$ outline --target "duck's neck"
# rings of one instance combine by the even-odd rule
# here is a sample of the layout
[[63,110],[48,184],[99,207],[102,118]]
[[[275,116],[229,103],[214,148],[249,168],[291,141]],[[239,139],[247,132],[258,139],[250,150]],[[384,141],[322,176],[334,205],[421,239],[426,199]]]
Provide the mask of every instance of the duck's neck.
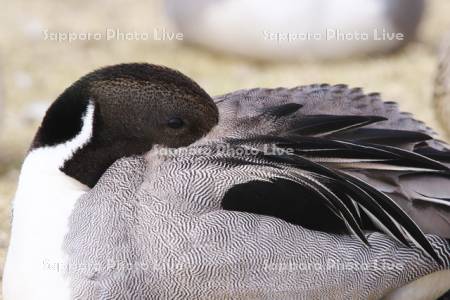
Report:
[[[25,299],[69,299],[70,295],[65,277],[64,266],[66,259],[63,247],[65,237],[69,229],[72,212],[77,201],[89,188],[61,171],[65,163],[73,157],[74,153],[83,147],[90,141],[93,131],[93,119],[94,107],[90,104],[83,118],[83,126],[80,132],[74,137],[66,142],[55,145],[46,145],[42,143],[34,143],[23,164],[15,197],[12,204],[13,208],[11,238],[4,273],[3,289],[5,298],[18,300]],[[59,266],[52,269],[48,266]],[[56,295],[56,297],[49,297],[49,295]],[[37,138],[41,137],[38,133]]]
[[44,194],[59,195],[63,197],[60,201],[64,200],[64,193],[73,192],[83,193],[89,190],[88,187],[75,179],[67,175],[60,170],[61,161],[58,157],[58,151],[51,151],[48,149],[38,149],[29,153],[24,162],[21,171],[16,196],[16,198],[21,197],[25,194],[28,194],[30,198]]
[[4,273],[4,291],[5,299],[19,300],[24,299],[70,299],[70,292],[68,282],[65,278],[66,255],[63,250],[64,241],[70,226],[70,218],[77,201],[89,188],[85,185],[63,173],[59,168],[61,160],[57,155],[59,150],[42,148],[31,151],[25,160],[21,172],[16,195],[13,201],[13,212],[11,238]]
[[[82,119],[82,127],[79,133],[71,139],[59,144],[53,145],[41,145],[40,147],[31,149],[26,158],[23,164],[19,180],[18,193],[25,192],[29,193],[41,191],[45,193],[56,193],[60,191],[78,191],[83,192],[88,190],[87,186],[61,171],[66,163],[73,158],[75,154],[88,144],[91,140],[93,135],[94,117],[94,106],[91,102],[87,107]],[[38,131],[37,137],[41,136]]]

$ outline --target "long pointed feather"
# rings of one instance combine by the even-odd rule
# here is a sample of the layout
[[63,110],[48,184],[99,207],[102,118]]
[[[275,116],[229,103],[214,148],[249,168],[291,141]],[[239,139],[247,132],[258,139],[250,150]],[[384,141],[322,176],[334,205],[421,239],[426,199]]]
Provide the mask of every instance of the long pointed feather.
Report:
[[401,207],[396,204],[397,203],[385,194],[373,188],[363,181],[356,177],[344,173],[344,177],[350,178],[355,183],[365,189],[368,193],[373,194],[378,196],[378,199],[384,200],[383,204],[389,211],[393,218],[397,221],[401,220],[402,227],[411,237],[413,242],[417,242],[430,256],[438,262],[441,263],[439,257],[430,243],[422,231],[412,219],[405,213]]
[[315,188],[329,201],[333,204],[333,206],[337,208],[340,214],[341,214],[346,225],[350,230],[353,233],[364,243],[369,246],[369,244],[353,214],[351,212],[345,203],[330,190],[325,186],[321,184],[317,181],[315,181],[310,178],[303,177],[302,179],[312,185],[315,185]]
[[416,192],[416,193],[421,196],[415,196],[414,199],[416,200],[420,200],[434,203],[450,207],[450,198],[432,197],[425,195],[421,193]]
[[305,116],[302,116],[292,124],[288,133],[293,133],[303,135],[323,136],[353,129],[359,127],[386,120],[386,118],[377,116],[366,116],[350,115],[346,116],[328,115],[309,115]]
[[[368,210],[398,239],[408,244],[405,238],[404,234],[411,238],[411,240],[425,250],[428,254],[439,262],[438,258],[431,245],[421,230],[415,223],[391,198],[359,179],[349,175],[336,171],[298,155],[287,154],[275,155],[265,155],[262,151],[258,156],[263,160],[277,164],[287,164],[298,169],[318,174],[335,180],[340,183],[345,192],[351,196]],[[421,160],[422,156],[406,151],[397,151],[387,147],[377,148],[378,145],[355,145],[351,143],[331,141],[331,146],[334,147],[337,145],[350,148],[357,148],[359,150],[396,159],[402,160],[405,156],[411,159],[411,164],[417,160],[421,161],[422,166],[433,167],[437,169],[448,169],[438,162],[425,158],[425,162]],[[294,148],[296,152],[303,144],[285,139],[266,137],[265,144],[275,144],[282,149]],[[256,138],[254,148],[263,146]],[[307,141],[314,143],[313,138],[308,138]],[[321,146],[327,145],[326,142],[321,141]],[[340,199],[337,205],[344,205]],[[238,143],[244,143],[244,141],[240,141],[234,140]],[[348,214],[354,219],[352,213]],[[346,214],[345,218],[349,218]]]
[[353,193],[355,198],[358,199],[358,204],[363,207],[370,212],[374,219],[379,223],[383,224],[383,228],[386,233],[392,236],[396,239],[400,241],[404,244],[409,246],[409,244],[403,235],[401,229],[402,226],[397,223],[381,205],[377,202],[375,198],[366,191],[357,185],[350,181],[344,179],[343,181],[340,181],[340,188],[346,190],[348,189],[347,193]]
[[412,143],[416,143],[433,139],[428,135],[420,132],[403,130],[388,129],[370,128],[359,128],[346,132],[336,134],[331,137],[334,139],[343,140],[347,140],[353,142],[360,142],[377,144],[390,145],[399,145]]
[[[340,174],[325,167],[297,156],[295,159],[291,156],[287,157],[284,156],[284,163],[290,163],[295,166],[296,165],[311,172],[315,172],[321,175],[329,177],[329,180],[337,182],[340,184],[340,188],[345,190],[347,193],[354,194],[357,201],[368,209],[390,229],[388,233],[393,234],[397,239],[403,241],[404,245],[409,245],[405,238],[404,238],[400,229],[391,217],[375,199],[367,192],[359,186],[350,181],[344,179]],[[280,159],[280,156],[271,158],[274,159]]]

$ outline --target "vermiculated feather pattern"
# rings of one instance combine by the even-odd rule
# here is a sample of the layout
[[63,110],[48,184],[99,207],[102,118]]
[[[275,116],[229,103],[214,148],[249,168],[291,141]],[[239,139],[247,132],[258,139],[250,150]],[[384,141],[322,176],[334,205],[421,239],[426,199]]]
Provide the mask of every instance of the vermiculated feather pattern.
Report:
[[[178,157],[169,160],[149,158],[149,165],[140,158],[123,159],[115,164],[105,175],[89,196],[81,198],[72,220],[72,229],[67,238],[65,248],[69,256],[69,267],[86,266],[81,270],[69,269],[75,298],[92,299],[184,299],[188,298],[209,299],[247,298],[270,299],[321,299],[333,296],[337,299],[358,299],[379,298],[387,291],[434,271],[450,266],[450,249],[445,240],[432,236],[427,237],[444,265],[440,266],[421,250],[407,247],[379,233],[365,234],[371,248],[348,235],[323,233],[302,228],[271,217],[221,209],[221,200],[228,187],[266,175],[252,169],[251,165],[227,169],[210,162],[213,157]],[[190,178],[189,184],[180,184],[181,178]],[[124,186],[118,187],[114,184],[118,179]],[[83,233],[83,228],[90,228],[89,234]]]
[[[436,198],[446,202],[447,190],[435,193],[434,183],[450,180],[445,158],[448,154],[448,145],[436,139],[433,131],[407,114],[401,113],[395,104],[382,102],[378,93],[366,95],[359,89],[349,89],[345,86],[313,85],[291,89],[257,89],[232,93],[215,99],[220,113],[219,124],[205,138],[186,148],[162,152],[164,148],[157,147],[148,154],[145,161],[141,158],[130,158],[119,161],[105,174],[96,187],[77,204],[65,245],[69,267],[86,266],[80,270],[69,268],[68,275],[71,280],[75,298],[92,299],[186,299],[225,299],[234,298],[257,299],[355,299],[380,298],[389,291],[430,273],[450,268],[450,247],[447,241],[434,235],[424,235],[421,230],[446,236],[449,230],[447,202],[436,207]],[[418,201],[424,204],[424,210],[409,205]],[[223,151],[245,149],[244,155]],[[444,216],[442,221],[433,217],[441,212]]]

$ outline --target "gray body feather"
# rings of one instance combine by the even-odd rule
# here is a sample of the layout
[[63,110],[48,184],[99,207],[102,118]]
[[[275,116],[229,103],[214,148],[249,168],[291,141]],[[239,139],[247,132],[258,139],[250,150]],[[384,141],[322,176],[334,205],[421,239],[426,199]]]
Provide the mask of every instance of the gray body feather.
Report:
[[[433,200],[450,196],[447,178],[402,170],[396,171],[379,169],[375,171],[359,166],[350,167],[344,162],[334,161],[322,163],[360,178],[389,195],[411,214],[412,218],[427,232],[436,234],[427,236],[442,264],[440,265],[419,248],[411,248],[383,234],[375,232],[364,233],[370,247],[352,236],[309,230],[273,217],[243,212],[223,210],[221,202],[226,192],[234,186],[254,180],[270,181],[275,177],[306,176],[294,168],[284,165],[279,168],[261,163],[257,168],[252,165],[254,157],[244,157],[245,163],[230,166],[226,161],[232,161],[235,157],[214,151],[219,143],[228,137],[241,138],[270,134],[280,136],[287,135],[295,121],[305,116],[325,114],[342,115],[371,115],[387,117],[388,121],[378,122],[367,127],[409,130],[434,136],[434,132],[408,115],[400,113],[395,104],[383,103],[377,94],[365,95],[358,89],[349,89],[344,86],[316,85],[291,89],[259,89],[235,92],[215,99],[221,115],[219,123],[205,138],[186,148],[179,149],[173,153],[161,154],[162,149],[157,147],[143,158],[126,158],[116,162],[103,176],[95,187],[78,201],[70,221],[70,229],[63,248],[68,255],[68,272],[74,299],[377,299],[408,282],[437,271],[450,268],[450,244],[442,237],[449,237],[448,216],[449,211],[447,205],[436,205]],[[277,119],[271,108],[288,103],[298,103],[304,107]],[[448,144],[434,139],[421,142],[421,146],[447,152]],[[196,155],[185,149],[195,150],[203,147],[210,150],[209,155]],[[418,151],[418,144],[409,142],[400,146],[409,151]],[[441,186],[438,193],[435,185]]]
[[422,276],[450,266],[450,247],[446,241],[434,236],[428,237],[444,262],[444,266],[439,266],[419,250],[406,247],[379,233],[367,234],[371,247],[367,247],[353,237],[345,235],[333,235],[305,229],[271,217],[245,213],[220,210],[220,200],[226,188],[248,180],[245,167],[228,171],[208,165],[208,157],[202,158],[185,156],[147,162],[140,158],[123,159],[111,167],[92,191],[80,199],[73,216],[71,230],[66,240],[65,249],[69,255],[69,274],[75,299],[337,299],[377,299],[394,289]]
[[[212,134],[217,137],[235,136],[239,137],[262,134],[272,134],[279,135],[284,133],[292,127],[291,123],[292,117],[275,120],[261,117],[261,112],[270,107],[288,103],[296,103],[303,106],[295,114],[294,119],[300,119],[310,115],[340,115],[383,116],[387,120],[368,125],[364,128],[391,129],[417,132],[429,135],[432,139],[415,143],[398,144],[394,146],[413,151],[425,145],[430,148],[446,152],[450,151],[449,145],[443,141],[439,140],[437,135],[432,129],[422,122],[417,120],[409,113],[401,112],[396,103],[383,101],[378,93],[365,94],[360,88],[349,88],[345,85],[336,85],[318,84],[292,88],[262,89],[242,90],[216,97],[215,100],[220,112],[220,123]],[[425,232],[437,234],[450,239],[450,177],[424,176],[420,172],[404,175],[404,169],[397,172],[383,170],[366,172],[366,164],[358,168],[351,169],[353,174],[365,180],[371,180],[374,186],[394,197],[397,201]],[[438,205],[429,198],[437,197],[446,198],[447,205]]]
[[[435,131],[422,122],[415,119],[412,114],[400,111],[396,102],[384,102],[379,93],[366,94],[361,88],[350,88],[345,85],[312,84],[314,85],[301,86],[293,88],[279,88],[271,89],[259,88],[248,90],[240,90],[214,98],[219,109],[221,120],[220,128],[230,134],[234,134],[237,130],[239,135],[243,135],[248,131],[243,122],[251,116],[257,116],[266,108],[287,103],[297,103],[304,106],[296,113],[297,117],[322,114],[333,115],[371,115],[387,117],[386,121],[376,123],[367,127],[407,130],[421,132],[436,138],[427,142],[434,148],[441,150],[450,148],[448,144],[442,141],[438,140]],[[289,124],[269,122],[269,126],[263,127],[253,126],[253,132],[259,134],[269,128],[275,133],[285,129]],[[268,120],[257,119],[263,124]]]

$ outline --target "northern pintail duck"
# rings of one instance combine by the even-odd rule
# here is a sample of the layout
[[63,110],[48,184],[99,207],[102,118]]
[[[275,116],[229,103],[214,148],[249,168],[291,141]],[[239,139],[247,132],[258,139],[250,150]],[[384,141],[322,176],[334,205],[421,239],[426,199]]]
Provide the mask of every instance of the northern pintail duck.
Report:
[[189,78],[174,70],[149,64],[123,64],[100,69],[83,77],[62,93],[50,107],[37,133],[23,165],[13,207],[12,230],[3,283],[4,299],[341,299],[377,299],[384,296],[396,299],[412,294],[408,299],[434,299],[450,288],[449,145],[435,138],[434,132],[409,114],[401,113],[396,104],[382,101],[379,94],[364,94],[362,90],[341,85],[311,85],[292,88],[242,90],[213,98]]

